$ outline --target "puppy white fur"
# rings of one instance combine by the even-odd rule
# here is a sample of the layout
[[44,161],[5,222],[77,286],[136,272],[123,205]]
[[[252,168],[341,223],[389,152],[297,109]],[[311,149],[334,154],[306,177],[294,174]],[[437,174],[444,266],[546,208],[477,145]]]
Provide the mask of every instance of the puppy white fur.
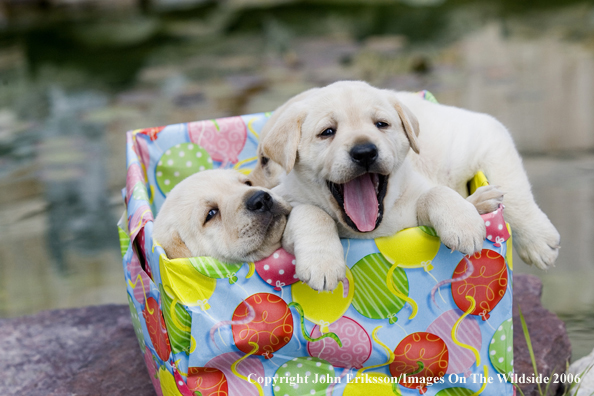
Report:
[[[280,184],[273,190],[287,199],[294,207],[285,235],[286,248],[292,249],[296,255],[297,275],[315,289],[333,289],[345,274],[341,247],[326,214],[331,217],[340,237],[369,238],[391,235],[402,229],[419,225],[433,225],[444,244],[465,254],[481,250],[486,231],[480,214],[494,210],[501,201],[506,205],[505,215],[513,230],[515,247],[523,260],[542,269],[552,266],[557,258],[560,238],[556,229],[535,203],[520,157],[506,128],[491,116],[429,102],[416,94],[377,89],[363,82],[338,82],[323,88],[306,91],[279,108],[262,131],[259,150],[260,162],[250,177],[269,186]],[[492,186],[480,188],[467,200],[466,183],[478,171],[484,171]],[[307,226],[316,222],[315,232]]]
[[267,257],[281,246],[281,239],[291,207],[285,200],[269,190],[253,186],[246,176],[234,170],[210,170],[197,173],[185,179],[172,189],[160,210],[154,224],[154,237],[161,245],[169,258],[210,256],[227,263],[233,263],[255,261]]

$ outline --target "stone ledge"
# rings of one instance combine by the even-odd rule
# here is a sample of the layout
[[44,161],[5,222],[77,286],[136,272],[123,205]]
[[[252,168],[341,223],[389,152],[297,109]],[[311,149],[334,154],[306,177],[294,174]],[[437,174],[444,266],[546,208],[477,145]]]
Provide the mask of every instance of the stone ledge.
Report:
[[[73,395],[82,396],[100,395],[113,396],[155,396],[154,391],[143,360],[131,322],[128,305],[104,305],[74,309],[47,311],[31,316],[0,320],[0,395],[57,396]],[[517,310],[519,304],[527,322],[535,352],[539,372],[549,376],[555,368],[558,372],[565,371],[566,363],[572,354],[564,323],[553,314],[542,307],[540,301],[542,285],[536,276],[519,274],[514,276],[514,345],[515,367],[517,373],[531,375],[532,367]],[[521,386],[526,396],[537,395],[536,385],[526,384]],[[550,395],[554,395],[558,389],[551,383]]]

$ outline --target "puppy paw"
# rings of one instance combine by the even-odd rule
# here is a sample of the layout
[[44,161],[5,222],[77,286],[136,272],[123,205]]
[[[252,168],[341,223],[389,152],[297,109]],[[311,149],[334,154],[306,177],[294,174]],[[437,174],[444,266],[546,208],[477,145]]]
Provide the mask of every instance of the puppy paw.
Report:
[[540,269],[545,270],[553,267],[558,256],[560,247],[560,236],[557,230],[547,218],[545,222],[543,222],[536,227],[528,231],[520,232],[513,234],[513,239],[514,245],[519,255],[524,262],[528,264],[533,265]]
[[483,242],[486,236],[486,230],[484,222],[474,207],[466,202],[466,205],[461,205],[445,213],[440,214],[437,219],[433,221],[433,225],[443,244],[453,250],[457,250],[466,256],[482,250]]
[[503,202],[504,194],[497,186],[488,185],[479,187],[474,193],[467,198],[467,201],[474,205],[479,214],[491,213],[497,209],[499,205]]
[[326,254],[306,255],[310,257],[305,257],[298,255],[296,257],[296,274],[299,279],[307,284],[313,289],[319,291],[333,291],[346,276],[346,264],[343,255],[342,248],[340,254]]

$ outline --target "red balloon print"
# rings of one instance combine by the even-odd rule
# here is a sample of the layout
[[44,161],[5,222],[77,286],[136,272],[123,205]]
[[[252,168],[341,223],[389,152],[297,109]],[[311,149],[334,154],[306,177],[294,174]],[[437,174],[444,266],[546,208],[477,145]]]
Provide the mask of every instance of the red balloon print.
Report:
[[281,248],[280,248],[267,258],[254,262],[256,271],[262,279],[274,288],[274,290],[280,291],[283,286],[291,285],[299,280],[295,274],[295,257]]
[[150,140],[152,141],[156,140],[158,136],[157,135],[166,127],[164,126],[159,126],[161,127],[156,127],[146,128],[141,130],[136,133],[141,134],[148,136],[149,136]]
[[237,306],[231,320],[239,322],[251,315],[255,316],[250,322],[232,325],[233,338],[238,349],[247,354],[251,352],[254,348],[248,343],[252,342],[256,343],[259,347],[255,354],[264,356],[267,359],[271,358],[275,352],[287,344],[291,339],[293,332],[293,317],[288,306],[284,300],[274,294],[264,293],[258,293],[249,297]]
[[166,327],[162,313],[157,302],[152,296],[147,299],[146,305],[143,311],[143,316],[146,322],[148,332],[154,348],[157,354],[161,360],[166,361],[168,360],[171,350]]
[[136,242],[137,251],[140,259],[142,263],[146,263],[142,267],[146,272],[151,279],[154,279],[150,267],[149,262],[147,259],[145,240],[145,229],[143,226],[139,231],[137,235]]
[[187,383],[188,388],[193,392],[199,391],[202,396],[215,396],[228,395],[228,384],[225,376],[223,372],[215,368],[203,367],[190,367],[188,372]]
[[[461,311],[467,312],[471,306],[471,302],[465,297],[470,296],[474,299],[476,304],[474,309],[470,314],[480,316],[484,321],[490,317],[489,312],[493,310],[506,293],[508,282],[508,273],[505,259],[498,253],[488,249],[483,249],[482,251],[474,254],[470,259],[474,270],[470,276],[460,281],[452,282],[451,288],[454,301]],[[458,264],[452,276],[454,278],[459,277],[466,272],[467,268],[466,260],[462,259]]]
[[421,395],[427,391],[427,386],[432,384],[445,375],[448,367],[449,356],[446,344],[441,338],[431,333],[425,332],[416,332],[407,336],[399,343],[394,352],[395,358],[393,362],[389,365],[389,369],[392,376],[396,378],[400,378],[400,385],[412,389],[417,389]]
[[229,117],[214,120],[191,122],[187,124],[189,137],[190,141],[203,147],[209,154],[213,160],[225,163],[230,162],[234,164],[238,162],[238,155],[244,148],[247,138],[247,128],[241,117]]

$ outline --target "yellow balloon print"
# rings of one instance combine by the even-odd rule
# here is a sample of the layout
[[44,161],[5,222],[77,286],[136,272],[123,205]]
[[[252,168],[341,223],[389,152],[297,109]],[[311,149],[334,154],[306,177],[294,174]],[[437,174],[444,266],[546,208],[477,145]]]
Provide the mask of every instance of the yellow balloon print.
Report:
[[374,239],[379,250],[389,262],[403,268],[414,268],[423,267],[425,271],[429,271],[433,268],[431,262],[436,256],[441,244],[439,237],[430,235],[418,227],[413,227],[401,231],[390,237],[382,237]]
[[376,373],[374,372],[355,377],[346,386],[343,395],[346,396],[367,396],[371,395],[378,396],[399,396],[401,394],[396,383],[392,383],[392,378],[384,374]]
[[212,296],[216,286],[216,280],[205,276],[198,272],[191,263],[189,259],[169,259],[164,255],[160,255],[160,271],[163,287],[169,296],[176,299],[181,303],[188,306],[199,306],[204,310],[209,309],[208,299]]
[[355,286],[354,280],[351,271],[347,268],[346,274],[347,280],[340,283],[336,289],[331,292],[319,292],[311,288],[306,283],[298,282],[291,286],[293,301],[298,302],[302,307],[304,311],[304,316],[310,321],[319,325],[321,333],[327,333],[329,325],[339,319],[347,310],[350,305],[353,298]]
[[512,237],[512,231],[508,223],[506,223],[506,226],[510,235],[510,236],[506,243],[507,243],[506,258],[505,256],[508,266],[513,271],[512,249],[513,244]]
[[163,396],[183,396],[177,387],[174,376],[163,366],[159,370],[158,374],[160,383]]

